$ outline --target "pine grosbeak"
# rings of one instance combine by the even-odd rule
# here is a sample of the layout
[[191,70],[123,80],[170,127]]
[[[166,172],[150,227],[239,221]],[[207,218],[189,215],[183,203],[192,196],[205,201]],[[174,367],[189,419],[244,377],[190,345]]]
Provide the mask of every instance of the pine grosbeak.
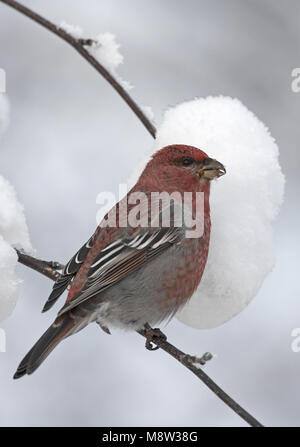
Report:
[[[116,225],[105,225],[104,221],[111,213],[106,216],[87,243],[73,256],[54,285],[43,311],[49,310],[62,293],[69,287],[67,300],[54,322],[28,353],[20,364],[14,376],[16,378],[33,373],[61,340],[79,331],[91,322],[97,322],[103,330],[109,333],[109,327],[119,327],[135,330],[154,325],[174,315],[189,299],[199,284],[205,267],[208,253],[210,233],[210,212],[209,203],[210,181],[226,173],[222,164],[210,158],[202,151],[192,146],[178,145],[170,145],[156,152],[146,166],[138,181],[125,198],[112,209],[116,217]],[[175,225],[174,214],[174,203],[170,204],[170,223],[168,227],[163,226],[161,220],[162,209],[158,207],[157,215],[151,215],[150,210],[152,192],[179,192],[182,197],[185,191],[194,194],[198,192],[203,193],[203,232],[200,237],[187,237],[184,225],[180,227]],[[126,218],[134,207],[130,202],[129,197],[133,193],[143,193],[149,200],[147,207],[141,208],[140,215],[149,211],[146,226],[122,224],[124,205],[127,205]],[[191,203],[191,215],[195,215],[196,202],[193,195]]]

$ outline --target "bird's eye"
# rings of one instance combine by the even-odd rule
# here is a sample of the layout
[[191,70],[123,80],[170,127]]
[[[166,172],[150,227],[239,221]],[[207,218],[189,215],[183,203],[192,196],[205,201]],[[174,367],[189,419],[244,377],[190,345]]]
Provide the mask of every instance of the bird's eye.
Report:
[[191,165],[192,164],[194,160],[190,157],[184,157],[182,160],[182,164],[185,166]]

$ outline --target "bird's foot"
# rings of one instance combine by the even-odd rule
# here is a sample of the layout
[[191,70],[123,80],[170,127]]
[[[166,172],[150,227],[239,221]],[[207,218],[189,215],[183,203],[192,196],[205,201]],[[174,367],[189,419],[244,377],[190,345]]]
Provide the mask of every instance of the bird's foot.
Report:
[[156,341],[160,340],[162,341],[166,341],[167,339],[166,335],[158,328],[152,328],[147,322],[144,326],[144,332],[146,337],[146,341],[145,346],[147,349],[152,351],[155,350],[159,349],[159,346],[155,346],[152,344],[156,344]]

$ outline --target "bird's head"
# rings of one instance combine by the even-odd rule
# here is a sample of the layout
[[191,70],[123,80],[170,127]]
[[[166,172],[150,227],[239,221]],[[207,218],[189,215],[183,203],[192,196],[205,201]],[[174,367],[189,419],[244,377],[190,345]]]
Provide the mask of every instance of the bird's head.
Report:
[[226,171],[225,167],[218,161],[209,157],[206,153],[196,147],[176,144],[164,147],[156,152],[148,164],[145,171],[160,181],[163,186],[167,188],[172,185],[177,186],[181,185],[187,191],[201,185],[205,187],[211,180],[216,179],[224,175]]

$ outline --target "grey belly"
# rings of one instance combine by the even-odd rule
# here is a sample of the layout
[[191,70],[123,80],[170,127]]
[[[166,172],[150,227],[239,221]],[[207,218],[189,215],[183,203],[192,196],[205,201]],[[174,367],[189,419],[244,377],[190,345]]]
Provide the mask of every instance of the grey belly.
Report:
[[93,306],[92,319],[105,326],[110,327],[119,327],[125,329],[137,329],[143,327],[146,322],[153,326],[168,318],[173,316],[180,306],[185,303],[187,298],[184,286],[176,289],[172,295],[172,299],[166,299],[166,291],[162,287],[165,282],[168,275],[174,275],[175,269],[181,268],[184,270],[185,255],[184,257],[185,244],[181,244],[173,246],[143,267],[132,273],[111,287],[101,292],[97,297],[93,298],[87,306]]

